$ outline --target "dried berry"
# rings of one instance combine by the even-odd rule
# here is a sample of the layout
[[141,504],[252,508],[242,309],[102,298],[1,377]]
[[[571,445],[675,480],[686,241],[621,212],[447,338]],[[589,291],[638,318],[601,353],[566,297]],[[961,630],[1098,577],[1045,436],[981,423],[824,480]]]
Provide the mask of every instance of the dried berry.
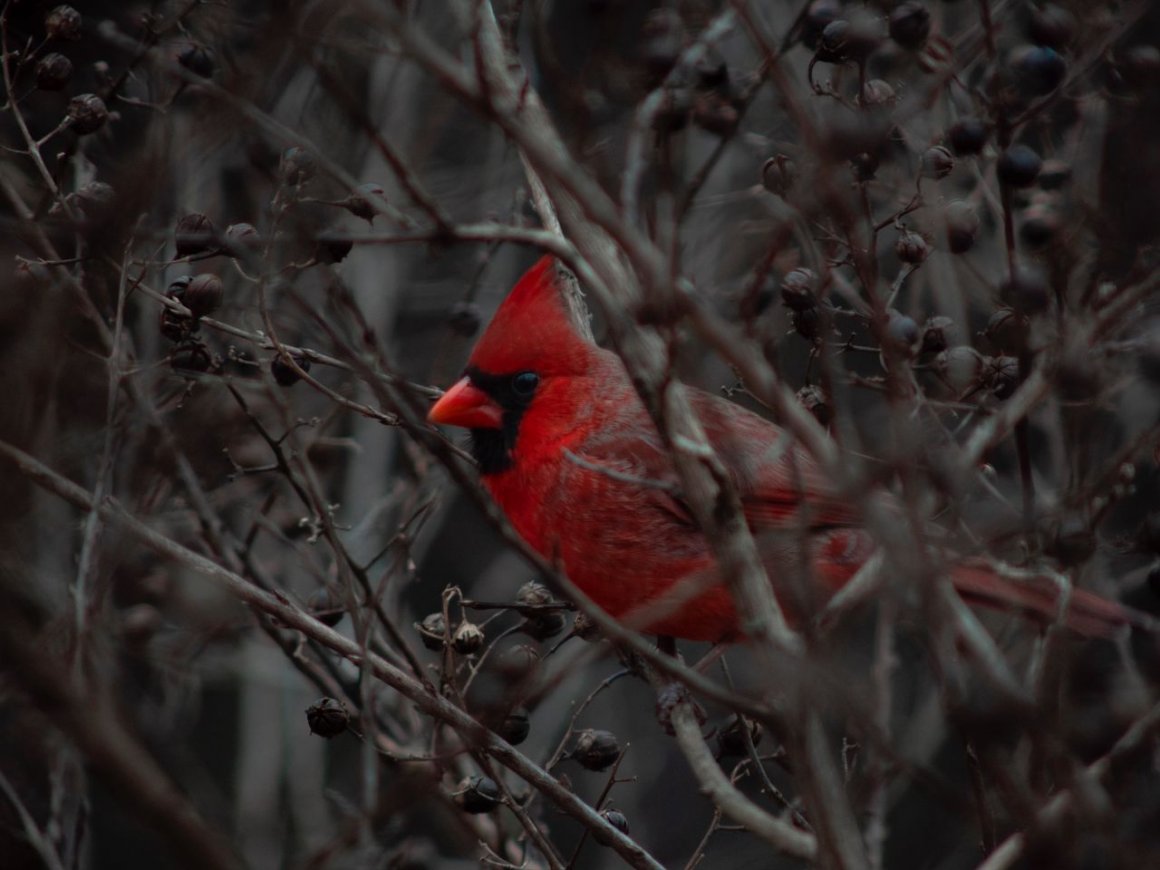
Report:
[[1029,331],[1029,321],[1026,316],[1010,308],[1001,308],[994,312],[990,318],[984,334],[995,349],[1008,353],[1020,353],[1026,349]]
[[930,12],[923,4],[914,0],[907,0],[892,11],[889,17],[889,31],[891,38],[903,48],[914,51],[922,48],[930,34],[931,28]]
[[840,0],[813,0],[807,8],[803,23],[802,41],[809,49],[814,50],[818,47],[819,40],[826,26],[837,19],[841,13],[842,7]]
[[797,391],[796,397],[805,409],[811,413],[822,426],[828,426],[832,417],[832,409],[821,388],[815,385],[806,385]]
[[1035,151],[1026,145],[1018,144],[1011,146],[1000,155],[996,165],[997,176],[1002,183],[1012,187],[1025,187],[1034,183],[1042,166],[1041,158]]
[[425,617],[421,622],[415,623],[415,627],[424,646],[431,651],[440,651],[444,648],[446,629],[446,624],[442,612],[433,612]]
[[947,130],[947,141],[954,153],[961,156],[974,155],[981,152],[989,136],[989,129],[987,124],[979,118],[971,116],[962,118]]
[[538,666],[540,659],[540,654],[535,648],[527,644],[518,644],[508,648],[498,658],[497,667],[508,679],[514,682],[523,679]]
[[306,714],[310,733],[329,739],[344,733],[349,727],[351,717],[349,712],[341,701],[328,697],[324,697],[306,710]]
[[889,311],[887,320],[883,334],[883,340],[889,347],[906,356],[912,356],[917,352],[921,336],[917,323],[911,318],[896,311]]
[[1076,21],[1070,11],[1058,5],[1050,3],[1037,8],[1033,8],[1029,18],[1027,30],[1029,38],[1036,44],[1056,49],[1067,48],[1075,35]]
[[203,78],[209,78],[213,76],[216,66],[214,52],[206,46],[194,43],[188,46],[181,51],[177,57],[178,63],[191,72]]
[[[283,387],[291,387],[301,379],[300,375],[284,356],[278,355],[271,360],[270,367],[271,374],[277,384]],[[310,361],[304,354],[291,352],[290,357],[294,364],[304,372],[309,372],[311,365]]]
[[821,62],[838,64],[843,63],[851,58],[852,54],[848,45],[850,28],[850,23],[844,19],[837,18],[826,25],[821,32],[815,55],[816,59]]
[[1012,66],[1016,72],[1019,86],[1023,91],[1032,96],[1043,96],[1050,93],[1062,84],[1066,76],[1067,68],[1064,58],[1053,49],[1045,46],[1025,46],[1015,50],[1012,54]]
[[175,245],[177,257],[185,257],[213,250],[217,248],[217,238],[216,231],[212,222],[206,215],[199,213],[190,213],[181,217],[175,226]]
[[557,610],[538,609],[559,604],[550,591],[544,584],[532,580],[522,585],[516,594],[516,604],[524,618],[519,630],[538,640],[545,640],[562,632],[566,624],[565,616]]
[[630,832],[629,824],[626,816],[618,810],[612,809],[607,809],[600,812],[601,817],[613,827],[625,836],[629,836]]
[[980,377],[983,384],[999,399],[1008,399],[1017,387],[1019,379],[1018,375],[1019,371],[1018,360],[1014,357],[1005,355],[985,359],[985,365]]
[[874,15],[857,8],[852,8],[848,19],[838,18],[829,23],[822,31],[815,55],[817,61],[829,63],[859,62],[866,59],[883,41],[885,34],[881,21]]
[[73,7],[66,5],[59,5],[52,10],[45,16],[45,27],[47,35],[50,39],[57,39],[67,41],[78,41],[82,35],[82,19],[80,13]]
[[763,731],[759,723],[738,715],[733,717],[727,726],[719,730],[717,734],[717,743],[719,756],[723,758],[736,757],[745,757],[748,753],[748,744],[746,736],[746,731],[754,747],[761,742]]
[[480,651],[484,645],[485,637],[483,630],[477,625],[465,619],[456,629],[452,637],[452,647],[459,655],[471,655]]
[[473,336],[479,330],[482,320],[482,315],[479,308],[474,302],[460,301],[453,305],[447,317],[447,323],[452,332],[465,338]]
[[333,594],[327,586],[321,586],[307,599],[307,606],[312,616],[329,627],[334,627],[345,617],[345,609]]
[[317,162],[314,156],[304,148],[297,146],[292,146],[283,152],[279,166],[279,173],[284,182],[292,186],[299,186],[313,178],[317,172]]
[[977,237],[980,225],[980,220],[973,206],[963,200],[957,200],[949,203],[944,210],[947,244],[950,251],[956,254],[964,253],[973,247]]
[[970,346],[962,345],[949,348],[938,355],[935,360],[934,369],[941,379],[957,394],[963,394],[975,387],[984,364],[983,357]]
[[808,268],[798,268],[792,270],[785,275],[780,286],[781,297],[787,308],[799,312],[814,308],[817,302],[815,291],[817,280],[816,274]]
[[530,732],[530,722],[528,709],[521,707],[516,707],[508,712],[496,730],[497,734],[513,746],[523,744]]
[[914,265],[922,263],[929,254],[929,246],[924,238],[917,233],[903,230],[900,234],[895,245],[895,252],[898,259],[902,262]]
[[233,256],[244,249],[255,253],[261,250],[263,243],[261,236],[257,230],[252,224],[245,222],[239,222],[228,226],[225,231],[224,236],[229,251]]
[[932,316],[923,325],[920,349],[921,353],[938,353],[944,350],[949,346],[948,333],[954,322],[947,316]]
[[208,371],[212,365],[212,359],[207,349],[200,343],[194,344],[185,344],[174,349],[170,356],[170,366],[175,371],[197,372],[199,373]]
[[58,53],[48,53],[37,62],[35,70],[37,87],[42,90],[49,91],[57,91],[62,89],[68,84],[73,72],[73,63],[65,56]]
[[952,172],[956,161],[948,148],[940,145],[929,147],[923,154],[921,160],[922,173],[926,177],[934,179],[943,179]]
[[198,318],[212,314],[221,306],[224,296],[224,286],[221,280],[216,274],[206,273],[194,277],[187,286],[181,296],[181,301],[192,312],[193,316]]
[[93,133],[100,129],[107,122],[109,114],[104,102],[99,96],[90,93],[76,96],[71,99],[66,110],[66,116],[73,130],[79,135],[85,135]]
[[490,812],[500,805],[502,800],[501,794],[498,784],[489,777],[473,775],[462,780],[456,791],[455,800],[459,807],[466,812],[473,814],[481,814]]
[[366,183],[360,185],[357,192],[349,196],[343,201],[342,205],[355,216],[372,223],[374,218],[378,213],[378,209],[374,201],[379,200],[385,201],[386,195],[384,188],[380,185],[375,183]]
[[561,611],[547,611],[528,615],[520,626],[520,631],[536,640],[543,641],[560,634],[566,626],[566,618]]
[[1016,265],[1013,271],[1002,282],[999,289],[1000,299],[1008,306],[1025,315],[1033,315],[1043,312],[1050,304],[1051,295],[1047,277],[1043,270],[1035,264],[1024,263]]
[[1056,236],[1061,226],[1062,221],[1058,212],[1054,207],[1041,203],[1034,203],[1023,212],[1019,231],[1020,237],[1029,248],[1039,248],[1049,244]]
[[621,750],[615,735],[607,730],[585,729],[578,733],[573,747],[569,755],[584,768],[591,771],[604,771],[620,758]]
[[761,182],[764,188],[770,192],[783,197],[791,188],[796,177],[796,164],[784,154],[777,154],[764,162],[761,173]]

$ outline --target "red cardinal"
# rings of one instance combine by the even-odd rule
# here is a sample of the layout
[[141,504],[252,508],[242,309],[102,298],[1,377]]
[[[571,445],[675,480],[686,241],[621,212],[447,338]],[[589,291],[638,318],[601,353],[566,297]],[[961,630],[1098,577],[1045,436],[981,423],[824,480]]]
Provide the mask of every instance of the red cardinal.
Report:
[[[484,483],[520,535],[545,558],[559,561],[569,578],[608,613],[652,634],[719,643],[738,636],[738,620],[730,595],[720,581],[712,552],[680,496],[677,475],[659,434],[618,357],[580,337],[570,322],[551,257],[544,257],[526,273],[503,304],[473,350],[463,377],[442,396],[429,412],[430,422],[467,428]],[[691,402],[717,455],[730,471],[777,597],[792,621],[823,602],[846,582],[875,550],[874,542],[858,524],[857,512],[834,494],[814,462],[772,423],[720,397],[690,389]],[[955,586],[966,599],[1054,619],[1056,612],[1056,586],[1010,582],[979,566],[959,566],[951,572]],[[1078,589],[1071,598],[1067,624],[1083,634],[1101,634],[1146,617]]]

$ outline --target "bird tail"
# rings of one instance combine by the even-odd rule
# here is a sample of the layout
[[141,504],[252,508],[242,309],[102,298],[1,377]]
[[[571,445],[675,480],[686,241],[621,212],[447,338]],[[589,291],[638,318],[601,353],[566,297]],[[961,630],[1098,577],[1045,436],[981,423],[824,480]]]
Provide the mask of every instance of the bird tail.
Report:
[[[1059,617],[1061,588],[1047,577],[1033,577],[1017,580],[1000,576],[988,567],[977,565],[963,565],[955,568],[951,578],[955,589],[967,602],[1019,614],[1046,623],[1055,622]],[[1156,632],[1159,622],[1146,614],[1081,589],[1072,589],[1063,621],[1068,628],[1086,637],[1109,637],[1125,625]]]

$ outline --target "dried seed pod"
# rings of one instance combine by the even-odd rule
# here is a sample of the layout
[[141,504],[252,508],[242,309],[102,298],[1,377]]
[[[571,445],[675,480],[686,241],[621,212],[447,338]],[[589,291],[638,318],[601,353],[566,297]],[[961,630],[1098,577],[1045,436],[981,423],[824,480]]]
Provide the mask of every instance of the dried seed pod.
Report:
[[941,179],[946,177],[954,170],[955,160],[949,149],[939,144],[926,149],[921,158],[922,173],[926,178]]
[[909,231],[903,231],[897,240],[895,246],[895,253],[901,262],[915,265],[923,262],[929,254],[929,246],[924,238],[920,234]]
[[334,627],[340,622],[346,614],[345,609],[333,594],[327,586],[321,586],[307,599],[307,606],[312,616],[329,627]]
[[602,771],[614,764],[620,756],[621,750],[615,735],[611,731],[595,729],[585,729],[577,734],[575,742],[569,756],[587,770]]
[[999,400],[1008,398],[1014,393],[1019,381],[1019,369],[1018,360],[1014,357],[1005,355],[996,357],[987,358],[981,377],[982,382]]
[[[284,356],[280,355],[273,357],[270,366],[271,374],[277,384],[283,387],[290,387],[297,383],[301,378],[295,369]],[[309,372],[312,363],[304,354],[291,352],[289,355],[294,364],[303,371]]]
[[944,350],[949,346],[948,335],[949,328],[953,325],[952,319],[945,316],[933,316],[924,323],[922,330],[922,338],[920,347],[921,353],[938,353]]
[[73,64],[67,57],[59,53],[48,53],[37,62],[35,70],[37,87],[41,90],[48,91],[58,91],[66,87],[73,73]]
[[193,316],[198,318],[212,314],[221,306],[224,296],[224,284],[216,274],[206,273],[194,277],[186,287],[180,298],[183,304],[192,312]]
[[796,398],[815,418],[823,426],[828,426],[832,418],[832,409],[822,389],[815,385],[805,385],[797,391]]
[[482,315],[478,306],[472,302],[460,301],[453,305],[447,317],[448,326],[454,333],[465,338],[473,336],[479,330],[482,320]]
[[97,95],[89,93],[76,96],[71,99],[66,110],[66,116],[72,129],[79,135],[85,135],[93,133],[102,128],[108,120],[109,114],[104,101]]
[[215,228],[211,220],[205,214],[193,212],[183,215],[178,221],[175,228],[175,245],[177,257],[184,257],[214,250],[217,246],[217,236]]
[[787,273],[780,284],[781,297],[786,307],[798,312],[812,309],[817,303],[815,292],[817,280],[815,273],[807,268],[796,268]]
[[496,730],[497,734],[513,746],[523,744],[530,732],[530,721],[528,709],[521,707],[516,707],[509,711]]
[[748,754],[748,746],[746,738],[746,731],[748,731],[749,737],[755,747],[760,743],[763,735],[763,729],[759,723],[739,715],[731,718],[728,725],[717,732],[717,744],[720,758],[743,757]]
[[306,710],[308,725],[311,734],[330,739],[343,733],[348,729],[351,718],[350,713],[342,702],[330,697],[324,697]]
[[444,647],[445,642],[446,624],[442,612],[434,612],[428,615],[414,626],[417,631],[424,646],[431,651],[441,651]]
[[357,192],[347,197],[341,204],[355,216],[372,223],[378,211],[372,199],[386,200],[386,193],[384,188],[376,183],[366,183],[359,186]]
[[60,5],[51,10],[45,17],[45,28],[48,38],[66,41],[76,41],[82,38],[82,19],[80,13],[70,5]]
[[518,607],[536,607],[557,604],[556,600],[549,589],[534,579],[523,584],[517,592],[515,602]]
[[459,655],[473,655],[481,650],[485,642],[485,634],[479,626],[465,619],[456,629],[452,637],[452,646]]
[[931,28],[931,18],[929,10],[921,3],[914,0],[907,0],[892,11],[889,17],[889,36],[899,45],[907,50],[916,51],[922,48],[930,34]]
[[195,43],[183,49],[177,56],[178,63],[191,72],[203,78],[212,78],[216,65],[214,52],[206,46]]
[[456,791],[455,800],[458,806],[466,812],[473,814],[481,814],[490,812],[500,805],[502,801],[502,797],[498,784],[487,776],[471,775],[461,781]]

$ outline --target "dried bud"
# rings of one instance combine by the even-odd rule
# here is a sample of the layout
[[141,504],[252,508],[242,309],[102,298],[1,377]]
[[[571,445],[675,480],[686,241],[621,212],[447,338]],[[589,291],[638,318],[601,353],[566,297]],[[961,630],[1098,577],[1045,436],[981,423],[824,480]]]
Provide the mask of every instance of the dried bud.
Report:
[[916,265],[923,262],[929,254],[929,246],[924,238],[920,234],[909,231],[903,231],[896,242],[895,253],[901,262]]
[[230,255],[235,256],[240,250],[246,250],[257,253],[261,251],[263,243],[262,237],[252,224],[245,222],[240,222],[227,226],[224,235]]
[[306,709],[306,714],[310,733],[329,739],[344,733],[349,727],[351,716],[343,703],[333,698],[325,697]]
[[217,246],[217,238],[216,231],[212,222],[206,215],[199,213],[190,213],[181,217],[175,227],[175,244],[177,257],[184,257],[215,250]]
[[1033,315],[1044,312],[1050,304],[1051,294],[1046,274],[1036,265],[1025,263],[1016,265],[1013,272],[1004,279],[999,289],[1000,300],[1024,315]]
[[930,34],[931,28],[930,12],[923,4],[914,0],[907,0],[892,11],[889,18],[889,31],[891,38],[903,48],[914,51],[922,48]]
[[444,648],[445,638],[445,621],[442,612],[433,612],[424,618],[421,622],[415,623],[415,627],[424,646],[431,651],[440,651]]
[[483,646],[485,642],[485,636],[483,631],[477,624],[464,620],[456,629],[452,637],[452,646],[459,655],[469,655],[477,653]]
[[940,353],[949,346],[948,337],[948,332],[953,323],[951,318],[944,316],[935,316],[927,319],[922,328],[922,337],[920,349],[922,353]]
[[530,732],[530,722],[528,709],[521,707],[516,707],[509,711],[496,730],[497,734],[513,746],[523,744]]
[[811,309],[816,305],[817,299],[815,294],[816,276],[814,272],[807,268],[798,268],[790,271],[783,279],[780,287],[782,299],[787,308],[798,312]]
[[78,95],[70,100],[66,113],[67,118],[73,130],[79,135],[85,135],[93,133],[100,129],[107,122],[109,114],[104,102],[99,96],[90,93]]
[[783,197],[791,188],[796,177],[796,165],[790,158],[783,154],[777,154],[764,162],[761,173],[761,182],[764,188],[770,192]]
[[329,627],[334,627],[345,617],[345,609],[333,594],[327,586],[321,586],[307,599],[307,606],[312,616]]
[[1034,183],[1040,171],[1042,164],[1041,158],[1035,151],[1026,145],[1018,144],[1009,147],[1000,155],[996,164],[996,170],[999,180],[1006,185],[1017,188],[1029,186]]
[[47,91],[57,91],[62,89],[68,84],[73,72],[73,63],[65,56],[58,53],[48,53],[36,63],[36,84],[39,89]]
[[964,117],[949,128],[947,132],[947,141],[954,153],[961,156],[977,154],[981,152],[987,140],[989,133],[989,129],[986,123],[976,117]]
[[763,731],[759,723],[740,716],[734,716],[726,727],[718,731],[717,742],[720,757],[725,758],[746,756],[748,752],[746,734],[748,730],[749,737],[755,747],[761,742]]
[[[270,368],[271,374],[277,384],[283,387],[291,387],[300,380],[300,375],[289,363],[284,356],[278,355],[271,360]],[[303,371],[309,372],[311,365],[310,361],[304,354],[291,352],[290,357],[296,366]]]
[[940,145],[929,147],[923,154],[921,161],[923,176],[934,179],[942,179],[951,173],[955,164],[954,158],[949,149]]
[[935,359],[934,368],[939,377],[957,394],[963,394],[975,387],[984,364],[983,357],[970,346],[963,345],[950,348],[940,353]]
[[586,769],[592,771],[603,771],[615,763],[620,756],[621,752],[616,736],[607,730],[585,729],[578,733],[570,756]]
[[458,806],[466,812],[473,814],[481,814],[490,812],[499,806],[502,800],[501,794],[498,784],[489,777],[473,775],[462,780],[456,791],[455,800]]
[[292,146],[283,152],[279,166],[279,173],[284,182],[292,186],[299,186],[313,178],[317,172],[317,162],[314,156],[304,148],[297,146]]
[[964,253],[972,248],[976,240],[980,225],[980,220],[973,206],[962,200],[949,202],[944,211],[947,244],[950,251],[956,254]]
[[903,355],[909,357],[917,353],[921,336],[917,323],[911,318],[896,311],[889,311],[887,320],[883,334],[883,340],[891,348]]
[[448,326],[455,334],[466,338],[474,335],[478,330],[481,324],[482,316],[478,306],[472,302],[460,301],[453,305],[447,317]]
[[221,280],[216,274],[206,273],[194,277],[185,289],[181,296],[181,301],[192,313],[196,317],[208,316],[216,311],[222,303],[224,296],[224,286]]
[[45,18],[45,27],[48,38],[66,41],[76,41],[82,38],[82,19],[80,13],[73,7],[66,5],[60,5],[49,12]]
[[384,189],[381,185],[374,183],[366,183],[359,186],[358,191],[345,199],[342,204],[347,210],[357,217],[372,223],[374,218],[378,213],[374,200],[386,201],[386,194]]
[[318,238],[314,257],[321,263],[336,264],[342,262],[350,253],[353,248],[353,240],[346,233],[332,231],[321,234]]
[[796,397],[805,409],[811,413],[822,426],[828,426],[832,417],[832,409],[821,388],[815,385],[805,385],[797,391]]
[[216,66],[214,52],[206,46],[194,43],[183,49],[176,59],[180,65],[196,75],[206,79],[213,76]]

